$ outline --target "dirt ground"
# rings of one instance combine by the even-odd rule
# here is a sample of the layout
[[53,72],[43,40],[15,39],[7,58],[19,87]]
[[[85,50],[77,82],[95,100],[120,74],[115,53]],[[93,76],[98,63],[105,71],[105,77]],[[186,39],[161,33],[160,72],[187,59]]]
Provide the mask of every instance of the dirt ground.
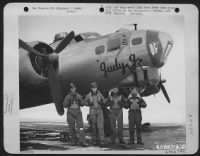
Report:
[[[86,140],[89,145],[88,147],[74,146],[70,146],[70,137],[68,132],[69,130],[66,123],[59,123],[37,122],[20,122],[20,147],[21,151],[27,152],[52,151],[62,151],[71,150],[78,151],[76,150],[93,151],[109,151],[116,150],[114,151],[129,150],[155,150],[157,147],[157,145],[181,145],[179,146],[185,145],[186,141],[186,137],[185,126],[180,124],[152,124],[148,131],[142,133],[142,138],[145,145],[136,145],[138,144],[130,145],[127,144],[121,145],[118,144],[118,139],[116,139],[117,144],[113,145],[109,145],[110,137],[105,137],[105,144],[103,147],[97,146],[91,146],[91,134],[88,130],[88,125],[85,125],[86,136]],[[125,143],[128,143],[129,138],[128,125],[124,125],[124,129],[123,134]]]

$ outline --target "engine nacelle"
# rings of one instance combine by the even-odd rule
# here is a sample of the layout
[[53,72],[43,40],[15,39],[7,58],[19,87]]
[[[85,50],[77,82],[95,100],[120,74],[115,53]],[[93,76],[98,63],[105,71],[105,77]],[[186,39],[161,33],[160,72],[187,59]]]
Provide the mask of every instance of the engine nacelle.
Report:
[[[19,48],[19,69],[20,83],[24,86],[22,87],[31,86],[37,87],[36,86],[41,84],[47,81],[47,78],[43,76],[41,76],[38,72],[38,71],[35,66],[35,62],[32,62],[37,60],[33,56],[33,55],[35,54],[30,54],[30,53],[24,49],[20,47]],[[35,41],[33,42],[26,43],[28,44],[32,47],[34,47],[34,48],[38,46],[43,47],[49,47],[48,45],[42,42]]]

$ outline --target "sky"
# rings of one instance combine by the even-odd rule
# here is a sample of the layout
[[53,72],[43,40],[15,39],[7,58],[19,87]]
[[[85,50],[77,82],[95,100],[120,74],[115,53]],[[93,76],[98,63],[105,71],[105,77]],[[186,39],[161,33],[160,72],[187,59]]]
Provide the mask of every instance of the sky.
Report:
[[[161,68],[161,72],[162,78],[166,80],[165,86],[171,100],[171,104],[168,104],[162,92],[148,97],[144,97],[144,99],[147,103],[147,107],[142,110],[143,116],[143,122],[158,123],[184,123],[185,121],[185,73],[184,38],[184,20],[183,16],[177,16],[179,15],[175,16],[107,16],[39,16],[21,16],[19,19],[19,37],[25,41],[41,41],[45,42],[49,44],[53,42],[54,36],[56,33],[63,32],[69,32],[72,30],[74,30],[76,34],[84,32],[96,32],[102,35],[108,34],[116,31],[121,28],[131,28],[126,25],[134,22],[138,24],[138,29],[150,29],[164,32],[169,33],[172,37],[174,41],[174,45],[170,54],[168,60],[165,65]],[[20,117],[21,121],[29,120],[34,121],[51,121],[66,122],[66,112],[64,116],[59,116],[56,111],[54,104],[49,104],[41,106],[20,110]],[[84,122],[86,122],[86,118],[89,110],[86,106],[82,108]],[[128,123],[128,111],[124,109],[124,123]]]

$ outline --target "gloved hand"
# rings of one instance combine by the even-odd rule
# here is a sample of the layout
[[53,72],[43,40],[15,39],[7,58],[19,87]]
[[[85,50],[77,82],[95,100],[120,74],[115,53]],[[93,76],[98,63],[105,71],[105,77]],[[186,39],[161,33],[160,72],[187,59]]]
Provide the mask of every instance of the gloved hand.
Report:
[[83,105],[82,101],[79,99],[77,101],[78,105],[82,107]]
[[130,107],[131,109],[132,110],[136,110],[140,108],[138,107],[140,107],[138,103],[133,102]]
[[72,103],[72,101],[70,100],[67,106],[68,107],[70,107]]
[[101,107],[105,107],[105,104],[102,98],[99,102],[99,104]]
[[91,102],[88,102],[88,106],[93,106],[94,105],[93,102],[89,101]]
[[63,107],[65,108],[69,107],[64,103],[63,102]]

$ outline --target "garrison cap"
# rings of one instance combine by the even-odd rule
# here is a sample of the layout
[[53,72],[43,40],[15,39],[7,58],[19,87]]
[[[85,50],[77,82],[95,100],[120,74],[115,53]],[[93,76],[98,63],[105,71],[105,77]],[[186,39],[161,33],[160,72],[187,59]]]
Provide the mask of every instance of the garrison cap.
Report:
[[70,90],[72,88],[76,88],[75,84],[74,83],[70,83]]

